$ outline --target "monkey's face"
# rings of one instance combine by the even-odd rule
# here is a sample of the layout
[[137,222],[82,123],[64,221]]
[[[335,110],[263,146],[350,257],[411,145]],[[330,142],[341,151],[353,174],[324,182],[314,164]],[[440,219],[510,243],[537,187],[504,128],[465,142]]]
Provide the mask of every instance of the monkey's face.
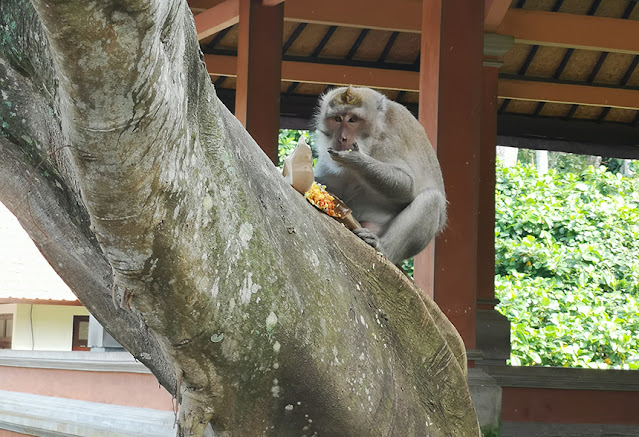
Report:
[[326,129],[324,134],[331,137],[330,143],[333,150],[341,151],[353,149],[360,138],[361,134],[367,122],[356,112],[348,111],[330,115],[324,121]]

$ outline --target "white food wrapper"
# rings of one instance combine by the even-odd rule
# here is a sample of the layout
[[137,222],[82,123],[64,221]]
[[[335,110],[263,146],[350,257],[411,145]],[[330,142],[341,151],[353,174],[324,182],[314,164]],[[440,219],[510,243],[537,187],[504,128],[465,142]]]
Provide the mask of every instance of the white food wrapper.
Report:
[[299,139],[298,144],[292,153],[284,160],[283,171],[283,175],[286,181],[297,191],[303,194],[311,188],[314,178],[312,164],[312,155],[310,147],[306,142],[303,134]]
[[[282,172],[285,179],[294,189],[303,195],[312,187],[314,180],[314,176],[312,164],[312,152],[303,135],[299,139],[298,144],[292,153],[285,159]],[[357,229],[362,226],[353,217],[350,209],[336,196],[330,194],[334,199],[335,205],[333,218],[343,224],[350,229]],[[312,204],[314,202],[307,198]]]

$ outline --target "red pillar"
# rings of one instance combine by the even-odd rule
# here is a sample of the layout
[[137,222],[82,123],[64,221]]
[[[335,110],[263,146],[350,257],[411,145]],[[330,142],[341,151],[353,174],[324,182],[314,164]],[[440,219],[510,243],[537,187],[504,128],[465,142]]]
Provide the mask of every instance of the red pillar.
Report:
[[[479,175],[480,123],[482,85],[483,30],[484,6],[483,1],[471,0],[429,0],[423,2],[420,98],[420,120],[436,146],[449,202],[447,227],[437,239],[435,249],[434,286],[434,298],[442,310],[455,326],[464,340],[467,349],[475,348],[475,318],[477,286],[478,179]],[[424,268],[419,257],[416,267],[418,271]]]
[[494,308],[497,302],[494,293],[495,253],[495,165],[497,134],[497,103],[498,71],[502,63],[500,59],[513,45],[513,37],[493,34],[484,34],[483,90],[481,116],[481,139],[479,187],[477,269],[476,349],[481,351],[483,364],[504,364],[510,355],[510,324],[507,318],[498,313]]
[[494,305],[495,243],[494,237],[495,221],[495,170],[497,127],[497,93],[499,64],[489,60],[484,63],[483,70],[483,90],[481,114],[481,148],[480,152],[478,221],[477,274],[477,295],[479,308],[486,309],[493,309]]
[[278,138],[280,107],[281,73],[284,3],[273,6],[263,6],[261,0],[240,0],[240,19],[239,26],[235,115],[273,162],[278,162]]
[[[441,14],[442,0],[425,0],[423,4],[422,32],[420,58],[420,74],[419,121],[424,127],[433,147],[437,152],[438,137],[439,79],[441,22],[439,18]],[[434,255],[436,242],[432,241],[427,248],[414,258],[414,280],[430,297],[434,299]]]

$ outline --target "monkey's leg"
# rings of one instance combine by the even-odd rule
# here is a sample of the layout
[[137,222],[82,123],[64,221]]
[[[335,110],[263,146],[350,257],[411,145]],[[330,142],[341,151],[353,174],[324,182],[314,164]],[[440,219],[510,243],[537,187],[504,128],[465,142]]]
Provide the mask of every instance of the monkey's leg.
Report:
[[442,192],[434,188],[430,188],[423,191],[392,221],[387,231],[380,239],[381,252],[394,264],[398,264],[422,251],[427,245],[443,227],[445,223],[445,216],[446,200]]

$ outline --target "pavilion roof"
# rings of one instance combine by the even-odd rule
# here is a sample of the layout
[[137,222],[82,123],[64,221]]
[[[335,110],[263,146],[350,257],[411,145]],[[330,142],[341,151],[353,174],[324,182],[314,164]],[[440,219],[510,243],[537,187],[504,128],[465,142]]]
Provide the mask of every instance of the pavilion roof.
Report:
[[[549,137],[562,140],[627,146],[639,144],[639,96],[639,8],[635,0],[493,0],[487,3],[485,32],[514,36],[512,48],[504,55],[498,83],[499,134],[509,136]],[[282,116],[307,120],[311,116],[317,96],[333,85],[353,84],[372,87],[414,110],[418,101],[421,11],[421,0],[396,0],[390,1],[286,0],[285,5],[281,99]],[[222,100],[231,105],[235,86],[235,67],[238,43],[237,15],[239,0],[189,0],[208,70]],[[262,0],[276,4],[282,0]]]

